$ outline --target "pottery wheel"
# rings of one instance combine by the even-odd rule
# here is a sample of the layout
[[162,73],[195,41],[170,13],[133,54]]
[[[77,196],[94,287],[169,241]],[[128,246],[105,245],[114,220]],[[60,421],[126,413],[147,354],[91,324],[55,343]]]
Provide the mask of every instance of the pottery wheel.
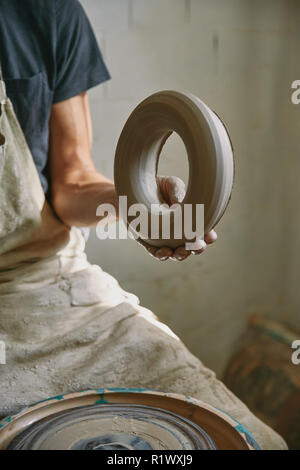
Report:
[[75,409],[59,413],[43,419],[32,425],[16,437],[8,447],[8,449],[21,450],[49,450],[53,449],[60,450],[66,449],[73,450],[164,450],[177,449],[181,450],[206,449],[215,449],[214,444],[208,435],[200,427],[176,414],[155,408],[127,404],[129,405],[97,405]]
[[[137,204],[143,204],[148,210],[149,225],[151,228],[151,205],[162,203],[157,185],[156,176],[158,161],[163,146],[172,132],[176,132],[181,138],[185,146],[189,163],[189,179],[185,197],[181,204],[191,204],[195,215],[195,208],[197,204],[204,204],[204,234],[213,229],[222,216],[228,204],[232,190],[234,169],[233,154],[231,143],[225,127],[220,119],[207,105],[194,95],[172,91],[162,91],[152,95],[140,103],[132,113],[126,123],[120,136],[115,154],[114,177],[118,196],[127,196],[128,207]],[[174,248],[187,242],[184,236],[179,241],[174,235],[165,241],[160,235],[156,240],[149,237],[150,229],[147,233],[139,235],[152,246],[167,246]],[[166,210],[160,217],[160,224],[163,225],[163,219],[171,216]],[[133,217],[127,217],[127,224],[130,228]],[[175,230],[171,225],[171,235]],[[124,214],[121,210],[120,216],[124,218]]]
[[23,449],[56,450],[63,449],[118,450],[153,450],[236,449],[243,450],[259,448],[253,438],[243,426],[227,414],[205,403],[187,396],[140,389],[113,388],[115,389],[100,389],[56,396],[30,406],[13,416],[9,416],[0,423],[0,449]]

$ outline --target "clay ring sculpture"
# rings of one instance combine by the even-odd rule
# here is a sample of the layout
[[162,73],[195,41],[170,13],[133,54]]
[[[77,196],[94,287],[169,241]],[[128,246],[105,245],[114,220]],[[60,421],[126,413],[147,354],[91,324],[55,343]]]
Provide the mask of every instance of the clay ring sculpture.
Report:
[[[127,203],[129,207],[135,204],[142,204],[147,208],[149,227],[151,226],[151,205],[158,205],[162,203],[157,184],[157,169],[160,153],[168,137],[174,132],[180,136],[186,148],[189,164],[189,179],[185,197],[181,204],[191,204],[194,218],[196,204],[204,204],[204,234],[214,228],[224,213],[230,198],[232,189],[234,170],[233,152],[229,136],[221,120],[210,108],[197,97],[188,93],[181,93],[174,91],[162,91],[152,95],[140,103],[131,114],[123,129],[118,142],[115,155],[114,174],[116,189],[118,196],[127,196]],[[168,240],[162,239],[160,230],[158,239],[151,238],[150,231],[140,235],[142,239],[154,247],[167,246],[175,248],[189,241],[183,235],[181,239],[174,238],[174,228]],[[166,216],[171,220],[171,228],[174,223],[174,217],[170,216],[170,209],[166,209],[159,215],[161,227]],[[129,228],[134,216],[126,215],[126,221]],[[120,212],[120,216],[124,219],[124,213]]]

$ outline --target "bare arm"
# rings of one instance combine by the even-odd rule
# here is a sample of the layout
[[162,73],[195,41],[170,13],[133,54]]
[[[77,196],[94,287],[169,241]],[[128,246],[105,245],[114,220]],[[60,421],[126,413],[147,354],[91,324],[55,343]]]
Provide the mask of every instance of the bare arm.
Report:
[[57,214],[66,225],[73,226],[95,226],[99,220],[99,216],[96,217],[96,209],[100,203],[112,203],[117,209],[117,198],[113,182],[97,172],[91,155],[92,135],[91,119],[87,93],[84,93],[73,98],[53,105],[50,123],[50,163],[52,194],[52,205]]

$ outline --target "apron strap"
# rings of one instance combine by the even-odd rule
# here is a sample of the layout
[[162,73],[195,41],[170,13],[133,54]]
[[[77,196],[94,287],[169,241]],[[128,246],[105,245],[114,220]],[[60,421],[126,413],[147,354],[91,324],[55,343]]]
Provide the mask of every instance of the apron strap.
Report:
[[0,65],[0,103],[4,102],[5,101],[7,97],[6,93],[6,89],[5,84],[3,78],[1,66],[1,62]]

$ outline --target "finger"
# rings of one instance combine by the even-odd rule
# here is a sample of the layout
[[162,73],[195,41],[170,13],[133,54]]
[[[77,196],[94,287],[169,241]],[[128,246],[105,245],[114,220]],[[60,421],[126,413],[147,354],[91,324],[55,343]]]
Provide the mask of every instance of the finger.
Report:
[[155,255],[156,258],[162,261],[164,261],[166,260],[173,255],[173,250],[170,248],[166,247],[162,247],[158,249],[157,248]]
[[160,194],[163,201],[169,205],[171,205],[169,186],[168,177],[167,177],[162,176],[157,178],[158,185]]
[[158,179],[158,184],[159,188],[162,198],[168,205],[172,205],[183,201],[186,192],[185,183],[179,178],[175,176],[167,176],[169,177],[159,176]]
[[191,252],[193,253],[191,254],[198,255],[204,252],[206,248],[202,248],[202,249]]
[[140,238],[136,239],[136,241],[142,246],[143,246],[146,251],[157,260],[164,261],[168,259],[173,253],[173,250],[167,247],[158,248],[150,245],[146,242]]
[[179,246],[174,252],[172,256],[172,259],[174,259],[178,261],[182,261],[189,257],[191,253],[191,252],[186,250],[184,246]]
[[192,254],[196,252],[201,251],[202,252],[206,247],[207,246],[205,241],[199,238],[196,239],[196,240],[191,243],[187,243],[185,244],[185,248]]
[[191,252],[191,254],[196,255],[200,254],[204,252],[207,246],[206,242],[203,240],[199,239],[195,242],[195,246],[194,248]]
[[170,188],[169,190],[170,192],[169,197],[171,204],[171,205],[182,202],[184,198],[186,193],[186,189],[185,184],[180,178],[176,177],[169,177],[170,184]]
[[213,230],[210,231],[206,234],[205,235],[204,239],[207,244],[211,244],[216,241],[218,237],[217,238],[217,233]]

